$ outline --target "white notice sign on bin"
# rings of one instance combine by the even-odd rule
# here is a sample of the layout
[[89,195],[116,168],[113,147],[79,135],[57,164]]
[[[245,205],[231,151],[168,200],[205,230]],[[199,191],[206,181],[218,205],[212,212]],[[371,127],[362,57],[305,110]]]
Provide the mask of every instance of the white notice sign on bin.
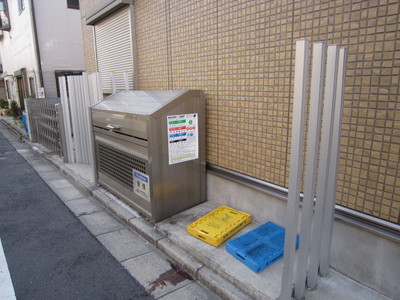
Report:
[[146,200],[150,202],[150,187],[149,176],[143,173],[136,170],[133,170],[133,185],[134,193]]
[[197,112],[192,114],[188,114],[176,115],[167,116],[168,143],[169,157],[169,165],[174,164],[196,159],[198,159],[199,155],[198,142],[198,116]]

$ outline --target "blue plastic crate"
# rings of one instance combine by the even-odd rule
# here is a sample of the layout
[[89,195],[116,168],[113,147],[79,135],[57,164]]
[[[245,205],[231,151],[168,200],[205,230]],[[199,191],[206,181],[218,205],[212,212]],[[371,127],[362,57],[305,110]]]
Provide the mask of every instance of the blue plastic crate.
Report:
[[[256,273],[261,271],[278,260],[283,257],[284,251],[285,229],[278,225],[272,222],[268,222],[241,236],[227,243],[226,248],[229,253],[242,262]],[[296,238],[296,248],[299,248],[299,235]]]

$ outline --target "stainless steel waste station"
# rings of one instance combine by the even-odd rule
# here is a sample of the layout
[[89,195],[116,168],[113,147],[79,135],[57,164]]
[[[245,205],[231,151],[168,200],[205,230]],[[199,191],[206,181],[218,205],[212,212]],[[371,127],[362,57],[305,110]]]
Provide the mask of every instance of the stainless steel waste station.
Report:
[[205,201],[206,196],[205,171],[205,103],[203,91],[143,91],[131,90],[118,92],[107,97],[102,101],[91,107],[92,126],[94,139],[94,150],[96,182],[103,185],[116,195],[141,212],[152,222],[157,222],[176,214]]

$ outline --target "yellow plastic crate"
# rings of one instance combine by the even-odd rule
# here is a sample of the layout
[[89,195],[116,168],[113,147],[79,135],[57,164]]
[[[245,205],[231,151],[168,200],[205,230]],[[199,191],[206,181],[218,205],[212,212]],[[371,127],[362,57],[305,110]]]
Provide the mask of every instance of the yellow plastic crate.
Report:
[[250,214],[235,210],[226,206],[220,206],[220,207],[211,212],[189,225],[188,224],[187,230],[189,234],[214,246],[217,247],[227,240],[240,230],[251,222],[251,216]]

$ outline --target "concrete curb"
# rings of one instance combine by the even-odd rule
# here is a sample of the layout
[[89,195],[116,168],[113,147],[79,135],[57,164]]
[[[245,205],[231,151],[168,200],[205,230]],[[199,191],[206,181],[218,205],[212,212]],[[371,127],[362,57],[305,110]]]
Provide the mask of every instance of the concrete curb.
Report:
[[235,300],[245,300],[252,299],[250,296],[244,293],[233,285],[233,284],[224,279],[222,276],[218,275],[208,267],[204,267],[199,270],[198,275],[198,281],[200,282],[220,296],[224,299]]
[[[143,219],[135,212],[108,191],[100,187],[93,187],[89,194],[101,204],[104,208],[134,231],[140,235],[146,240],[154,245],[164,254],[184,269],[196,280],[217,294],[223,299],[236,300],[246,300],[252,298],[236,287],[221,276],[203,264],[193,256],[170,240],[170,239],[158,231],[154,226]],[[81,177],[71,170],[62,173],[80,188],[83,184],[79,181]],[[56,165],[60,170],[65,168]],[[87,185],[84,185],[86,191]]]
[[23,138],[28,145],[60,171],[74,186],[95,199],[99,203],[110,213],[120,221],[153,245],[164,254],[178,265],[184,269],[196,280],[217,294],[223,299],[236,300],[243,300],[251,299],[251,297],[206,266],[197,259],[171,240],[162,232],[158,231],[156,227],[140,217],[141,216],[108,191],[91,183],[68,167],[59,157],[47,151],[41,145],[35,144],[28,140],[26,135],[11,124],[2,118],[0,121],[4,124],[15,134]]
[[89,194],[92,193],[93,189],[95,189],[95,186],[79,175],[73,172],[72,170],[65,166],[58,166],[58,164],[54,161],[52,161],[53,165],[57,166],[63,174],[67,176],[73,180],[74,185],[79,187]]
[[15,125],[10,122],[11,118],[5,119],[7,118],[1,117],[0,120],[8,129],[16,135],[19,136],[20,139],[24,138],[28,137],[27,136],[24,130],[20,128],[15,126]]
[[[94,188],[90,194],[112,214],[118,219],[127,225],[146,240],[154,245],[164,254],[184,269],[196,280],[201,283],[224,299],[229,299],[246,300],[252,298],[245,294],[239,289],[222,277],[203,264],[193,256],[174,243],[166,236],[158,231],[154,226],[143,219],[131,209],[124,204],[108,191],[102,188]],[[76,178],[77,174],[72,172],[67,172],[66,175],[75,183],[77,182]]]

